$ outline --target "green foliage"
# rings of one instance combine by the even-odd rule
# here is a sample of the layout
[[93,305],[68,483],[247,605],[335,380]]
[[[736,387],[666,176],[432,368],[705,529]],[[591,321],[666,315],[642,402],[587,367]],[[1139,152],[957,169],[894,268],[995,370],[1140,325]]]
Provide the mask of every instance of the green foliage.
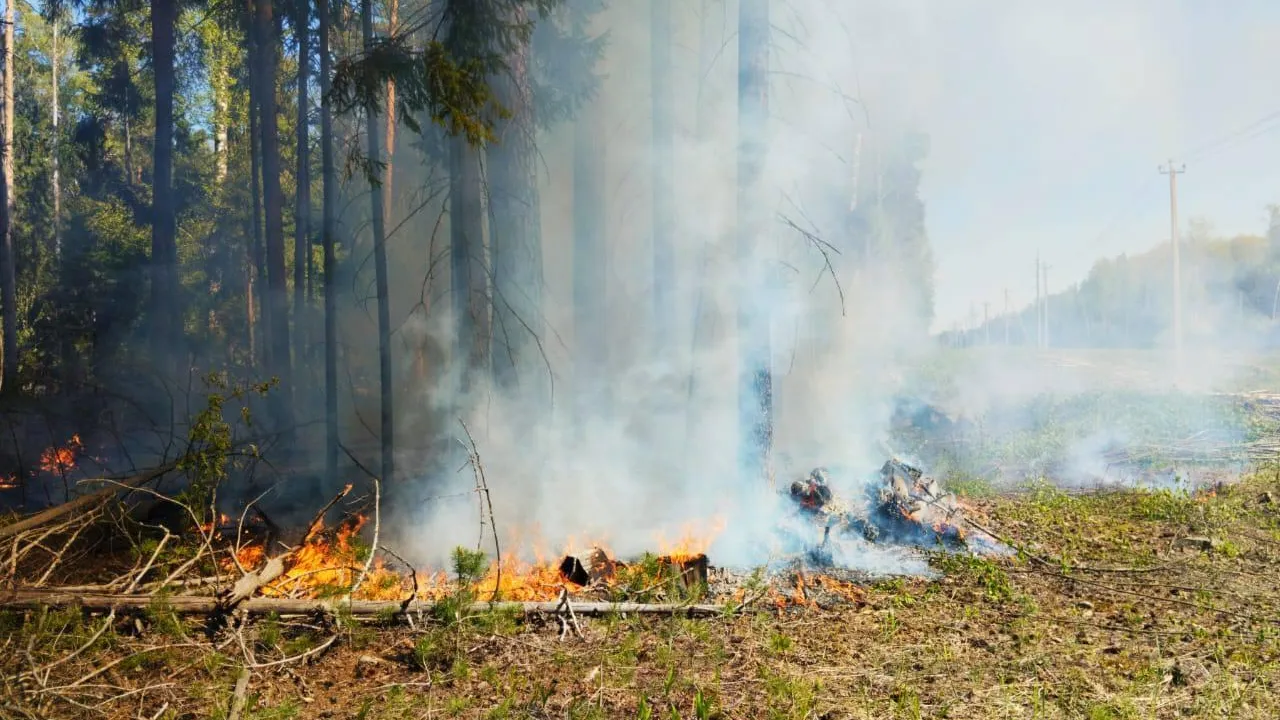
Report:
[[[232,382],[226,373],[210,373],[204,379],[208,391],[205,408],[195,416],[188,434],[188,449],[179,463],[179,468],[187,473],[190,483],[178,499],[195,510],[201,522],[206,522],[211,518],[204,513],[213,513],[212,503],[219,483],[226,479],[229,465],[232,461],[233,439],[233,427],[223,413],[228,399],[241,402],[238,420],[247,427],[252,427],[252,415],[248,400],[250,395],[265,396],[278,381],[251,384]],[[248,455],[256,455],[256,447],[249,447]]]

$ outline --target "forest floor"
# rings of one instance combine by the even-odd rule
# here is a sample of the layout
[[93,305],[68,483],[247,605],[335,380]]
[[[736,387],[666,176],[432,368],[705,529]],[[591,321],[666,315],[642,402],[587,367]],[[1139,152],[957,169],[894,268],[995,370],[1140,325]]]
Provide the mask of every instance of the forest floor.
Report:
[[[873,718],[1275,718],[1280,709],[1280,471],[1265,470],[1211,491],[1129,490],[1079,494],[1036,485],[998,494],[978,482],[960,487],[985,523],[1024,550],[1018,557],[996,560],[940,553],[932,558],[939,580],[896,580],[867,587],[844,609],[776,608],[767,602],[712,618],[634,616],[582,619],[582,637],[561,638],[557,624],[487,612],[452,625],[400,626],[345,621],[336,635],[321,622],[265,618],[247,624],[242,633],[208,640],[200,619],[175,615],[160,602],[139,615],[106,622],[73,609],[0,612],[0,715],[8,717],[228,718],[239,678],[247,678],[239,718]],[[245,656],[258,664],[244,675]]]

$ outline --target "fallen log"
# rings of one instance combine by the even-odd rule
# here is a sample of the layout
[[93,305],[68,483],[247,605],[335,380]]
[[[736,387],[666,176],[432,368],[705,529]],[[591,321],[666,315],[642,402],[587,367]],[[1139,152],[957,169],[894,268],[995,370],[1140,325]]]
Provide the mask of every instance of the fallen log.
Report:
[[[87,594],[65,592],[55,589],[24,589],[0,591],[0,607],[11,609],[34,609],[44,606],[80,607],[84,609],[101,611],[125,608],[148,608],[160,603],[175,612],[183,614],[213,613],[224,607],[218,598],[210,596],[170,596],[162,599],[143,595]],[[238,610],[252,614],[304,615],[335,610],[340,607],[355,617],[385,617],[389,614],[427,612],[435,608],[435,603],[417,601],[406,604],[400,601],[351,600],[342,602],[335,601],[257,597],[248,599],[238,605]],[[594,616],[619,613],[707,616],[722,614],[727,609],[719,605],[704,604],[692,605],[673,603],[654,604],[627,602],[576,602],[571,604],[575,614]],[[526,614],[554,614],[564,610],[560,601],[538,602],[499,602],[474,602],[470,607],[471,612],[497,611],[518,612]]]
[[121,492],[139,487],[171,471],[176,467],[176,463],[170,463],[120,480],[105,478],[85,482],[111,482],[109,486],[93,493],[81,496],[67,502],[39,512],[29,517],[0,527],[0,541],[59,518],[70,513],[83,509],[104,501]]

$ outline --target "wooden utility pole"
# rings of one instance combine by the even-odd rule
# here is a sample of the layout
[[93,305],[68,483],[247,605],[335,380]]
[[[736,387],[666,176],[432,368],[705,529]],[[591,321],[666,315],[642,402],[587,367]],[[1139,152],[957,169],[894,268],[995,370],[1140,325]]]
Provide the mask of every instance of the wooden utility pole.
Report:
[[1041,268],[1043,280],[1044,304],[1042,315],[1042,319],[1043,329],[1042,333],[1043,341],[1043,348],[1048,349],[1051,343],[1050,334],[1049,312],[1050,296],[1047,276],[1050,265],[1042,264]]
[[1007,347],[1010,341],[1010,319],[1009,315],[1010,311],[1009,302],[1009,296],[1008,289],[1004,288],[1004,307],[1003,311],[1004,321],[1004,345]]
[[1038,350],[1043,347],[1043,331],[1041,297],[1041,266],[1039,252],[1037,252],[1036,257],[1035,273],[1036,291],[1035,311],[1036,319],[1036,346]]
[[990,345],[989,301],[984,301],[983,306],[984,345]]
[[1170,181],[1171,245],[1172,249],[1173,281],[1173,327],[1175,359],[1180,361],[1182,352],[1182,302],[1180,256],[1178,233],[1177,208],[1177,175],[1185,172],[1185,165],[1175,168],[1171,159],[1167,166],[1159,168],[1160,173],[1169,175]]

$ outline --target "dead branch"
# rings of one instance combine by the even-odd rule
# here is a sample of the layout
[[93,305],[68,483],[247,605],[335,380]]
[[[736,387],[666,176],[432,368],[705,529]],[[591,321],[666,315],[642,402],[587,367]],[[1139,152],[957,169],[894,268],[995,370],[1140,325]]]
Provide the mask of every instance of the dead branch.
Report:
[[[238,607],[239,611],[252,615],[275,613],[283,615],[305,615],[331,611],[341,607],[355,617],[385,616],[402,612],[428,612],[436,606],[431,602],[416,602],[406,605],[400,601],[355,600],[340,602],[316,600],[254,597],[243,600]],[[42,606],[78,606],[86,610],[106,610],[118,608],[147,608],[155,601],[148,595],[91,594],[69,593],[51,589],[24,589],[0,591],[0,607],[19,609],[33,609]],[[586,602],[573,605],[577,615],[596,616],[612,613],[624,613],[708,616],[722,614],[726,609],[720,605],[698,604],[616,602]],[[477,602],[468,607],[467,612],[504,611],[531,614],[554,614],[565,611],[560,601],[545,602]],[[181,614],[211,613],[225,608],[225,602],[212,596],[170,596],[164,601],[168,609]]]
[[140,581],[150,570],[163,549],[167,543],[173,536],[166,528],[164,536],[158,543],[155,550],[146,564],[130,584],[123,592],[126,594],[132,593]]
[[245,574],[238,580],[221,601],[221,608],[232,608],[254,595],[259,588],[270,583],[284,573],[284,558],[292,552],[270,558],[262,568]]
[[[490,600],[496,600],[501,583],[502,564],[500,546],[490,493],[476,442],[463,420],[459,418],[459,423],[467,437],[469,444],[468,452],[475,479],[478,501],[482,499],[487,507],[488,523],[492,532],[494,542],[496,575],[493,594]],[[481,541],[483,537],[483,531],[485,507],[481,508]]]
[[307,531],[299,545],[305,545],[324,529],[323,519],[327,512],[352,490],[352,484],[348,483],[344,488],[317,513],[312,521],[309,525]]
[[238,675],[230,705],[228,715],[228,720],[239,720],[246,704],[247,700],[247,693],[248,685],[251,673],[249,667],[245,666]]
[[349,599],[359,589],[371,569],[378,547],[380,528],[380,482],[375,476],[372,480],[374,487],[374,523],[372,543],[369,554],[356,580],[350,590],[345,596]]
[[170,463],[138,474],[121,479],[102,478],[85,482],[109,482],[111,486],[42,511],[25,519],[0,527],[0,541],[62,517],[68,514],[105,501],[122,491],[137,488],[175,469],[177,463]]

